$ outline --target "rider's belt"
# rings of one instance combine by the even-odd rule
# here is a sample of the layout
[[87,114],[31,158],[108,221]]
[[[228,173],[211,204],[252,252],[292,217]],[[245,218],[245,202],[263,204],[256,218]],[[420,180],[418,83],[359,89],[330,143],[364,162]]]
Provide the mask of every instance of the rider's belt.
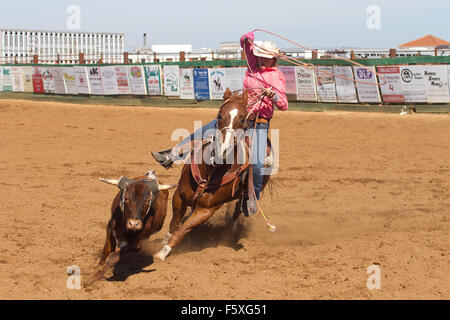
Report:
[[258,118],[256,121],[256,123],[262,123],[269,124],[270,120],[263,118]]
[[255,116],[251,116],[250,115],[249,120],[257,123],[262,123],[269,124],[270,122],[270,120],[269,119],[261,118],[256,119],[256,117]]

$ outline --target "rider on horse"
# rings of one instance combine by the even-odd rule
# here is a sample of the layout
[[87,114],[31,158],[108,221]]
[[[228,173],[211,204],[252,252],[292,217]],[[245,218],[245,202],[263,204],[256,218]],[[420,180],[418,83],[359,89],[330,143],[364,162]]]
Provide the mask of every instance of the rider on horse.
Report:
[[[264,160],[266,156],[268,133],[270,122],[274,112],[274,104],[279,110],[284,111],[288,109],[288,102],[285,92],[286,82],[283,73],[276,68],[277,57],[281,51],[276,47],[274,43],[267,41],[255,41],[253,44],[254,36],[253,32],[249,32],[241,37],[240,41],[241,45],[245,52],[249,66],[244,79],[243,88],[248,91],[249,95],[247,112],[250,113],[248,120],[248,130],[251,130],[250,137],[254,136],[253,146],[252,151],[253,181],[256,198],[259,200],[263,185],[264,173]],[[159,152],[151,152],[156,161],[167,169],[171,167],[175,160],[183,159],[187,156],[186,152],[182,152],[185,146],[191,142],[199,133],[196,132],[182,141],[172,149]],[[200,135],[203,139],[203,133],[217,127],[217,118],[200,128]],[[248,216],[256,212],[249,212],[246,204],[243,209]],[[257,129],[253,136],[253,128]]]

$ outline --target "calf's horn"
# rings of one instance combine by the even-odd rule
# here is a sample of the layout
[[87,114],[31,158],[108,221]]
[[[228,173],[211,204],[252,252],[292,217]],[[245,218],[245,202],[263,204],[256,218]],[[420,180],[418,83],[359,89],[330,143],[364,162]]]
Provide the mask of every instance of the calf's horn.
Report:
[[172,189],[178,187],[178,185],[159,185],[158,188],[159,191],[162,191]]
[[108,184],[115,185],[113,186],[118,186],[120,181],[121,180],[117,180],[109,179],[99,178],[99,180]]

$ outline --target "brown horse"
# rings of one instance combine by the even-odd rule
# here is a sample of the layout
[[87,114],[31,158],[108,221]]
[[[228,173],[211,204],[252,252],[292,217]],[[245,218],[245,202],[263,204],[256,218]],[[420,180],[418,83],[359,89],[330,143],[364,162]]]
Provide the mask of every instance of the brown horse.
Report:
[[[232,93],[227,89],[217,118],[218,122],[217,127],[218,132],[226,132],[222,137],[222,144],[217,147],[218,139],[214,140],[209,146],[224,156],[227,150],[234,148],[234,161],[222,163],[208,163],[202,160],[200,164],[196,164],[195,153],[204,159],[204,150],[199,149],[191,154],[191,164],[184,164],[178,185],[172,200],[173,214],[168,233],[165,238],[166,245],[157,255],[161,260],[165,259],[175,245],[180,243],[186,234],[209,219],[216,211],[226,203],[238,199],[232,220],[236,223],[239,217],[243,192],[248,192],[249,188],[246,182],[246,176],[251,189],[253,183],[252,178],[252,167],[248,160],[248,151],[244,161],[237,161],[239,154],[235,136],[237,128],[243,130],[246,124],[248,96],[246,89],[241,95]],[[183,218],[186,212],[187,207],[192,207],[192,214],[181,224]],[[267,175],[264,179],[263,189],[271,176]]]

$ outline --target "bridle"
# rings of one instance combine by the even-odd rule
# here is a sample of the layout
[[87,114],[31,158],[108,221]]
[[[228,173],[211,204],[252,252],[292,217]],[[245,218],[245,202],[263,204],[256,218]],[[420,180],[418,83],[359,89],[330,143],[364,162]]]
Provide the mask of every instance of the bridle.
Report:
[[143,179],[142,180],[138,180],[125,186],[125,187],[121,192],[120,209],[123,216],[125,219],[125,202],[126,194],[128,187],[138,182],[144,182],[144,183],[149,190],[149,195],[146,200],[146,204],[148,201],[148,207],[145,214],[143,218],[145,218],[148,214],[150,210],[152,203],[155,199],[156,198],[156,194],[152,189],[150,185],[151,181]]

